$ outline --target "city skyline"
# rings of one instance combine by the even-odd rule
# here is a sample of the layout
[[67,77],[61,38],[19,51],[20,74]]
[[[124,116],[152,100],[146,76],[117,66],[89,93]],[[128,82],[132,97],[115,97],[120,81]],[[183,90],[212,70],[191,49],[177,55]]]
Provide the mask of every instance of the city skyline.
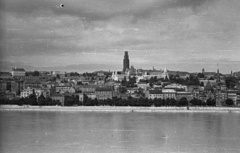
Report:
[[[58,70],[84,72],[89,72],[97,70],[121,70],[124,51],[128,51],[131,63],[130,64],[137,68],[150,69],[154,66],[157,69],[166,69],[193,72],[200,72],[203,68],[207,71],[217,71],[217,62],[221,73],[230,73],[231,70],[239,72],[240,58],[240,15],[240,1],[236,0],[229,1],[223,0],[154,0],[147,1],[141,0],[112,1],[102,0],[103,1],[93,0],[70,1],[64,0],[35,1],[27,0],[9,0],[1,3],[1,21],[0,25],[2,33],[0,40],[1,57],[0,60],[1,71],[11,70],[12,67],[23,67],[28,70]],[[61,3],[65,6],[60,7]]]

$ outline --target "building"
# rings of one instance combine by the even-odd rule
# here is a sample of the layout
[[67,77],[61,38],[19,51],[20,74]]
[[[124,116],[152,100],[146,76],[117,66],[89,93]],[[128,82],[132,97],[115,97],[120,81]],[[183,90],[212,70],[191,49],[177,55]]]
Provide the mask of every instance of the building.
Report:
[[187,86],[175,83],[172,83],[167,85],[163,88],[168,89],[175,89],[177,91],[187,91]]
[[82,93],[95,92],[96,86],[94,85],[78,85],[74,88],[76,88],[76,90],[82,92]]
[[64,105],[65,99],[64,95],[56,93],[52,95],[51,96],[50,98],[54,101],[59,101],[63,107]]
[[240,91],[236,90],[230,90],[226,92],[226,97],[224,98],[228,99],[232,99],[234,103],[234,105],[238,105],[239,99],[239,97]]
[[46,90],[42,89],[34,89],[29,87],[25,89],[20,93],[20,97],[21,97],[25,98],[30,96],[31,94],[35,93],[36,97],[38,97],[42,95],[42,93],[44,97],[46,97],[50,96],[50,88],[49,90],[45,89]]
[[66,72],[58,71],[53,71],[52,74],[53,76],[61,78],[65,78]]
[[12,78],[12,76],[10,72],[0,72],[0,79],[7,79]]
[[177,92],[176,95],[176,99],[179,100],[184,97],[187,98],[188,102],[189,101],[194,98],[193,97],[193,96],[191,92]]
[[150,87],[149,83],[145,82],[138,82],[137,85],[138,88],[141,88],[146,90],[146,89]]
[[16,68],[12,68],[12,77],[21,77],[25,76],[25,70],[22,68],[18,68],[14,67]]
[[29,87],[32,88],[41,88],[42,87],[42,83],[38,80],[32,81],[28,80],[24,82],[24,87],[25,89]]
[[206,92],[214,90],[213,89],[213,88],[210,83],[209,80],[204,87],[204,91]]
[[75,89],[71,86],[69,85],[66,85],[62,86],[55,86],[55,89],[56,93],[75,93]]
[[141,79],[149,80],[151,78],[157,77],[155,78],[160,79],[169,79],[169,74],[167,69],[166,68],[163,70],[154,70],[156,69],[152,70],[145,70],[142,76],[139,77],[138,80]]
[[102,100],[111,99],[113,98],[113,88],[111,87],[98,87],[97,86],[96,90],[95,94],[96,92],[96,97],[98,100]]
[[129,69],[129,64],[130,66],[129,62],[130,64],[129,60],[128,51],[125,51],[125,53],[123,61],[123,72],[124,72]]
[[21,90],[22,92],[23,88],[23,82],[19,81],[7,80],[0,80],[0,91],[3,92],[7,92],[5,91],[9,92],[19,95],[20,93]]
[[79,101],[83,102],[84,100],[84,95],[93,100],[96,99],[96,93],[94,92],[85,92],[87,93],[82,93],[78,94],[79,98]]
[[176,91],[172,89],[164,89],[162,90],[150,90],[146,91],[145,97],[149,99],[154,99],[156,98],[161,99],[159,98],[164,99],[176,99]]
[[163,99],[164,97],[162,91],[163,90],[150,90],[146,92],[145,97],[149,99],[155,99],[155,98],[159,99]]
[[20,94],[20,98],[21,97],[25,98],[31,96],[29,95],[33,94],[33,91],[35,91],[31,88],[26,88],[28,89],[24,89]]
[[170,100],[171,98],[176,99],[176,90],[172,89],[162,89],[162,92],[164,96],[163,98],[165,99],[169,98]]
[[112,80],[116,81],[120,81],[124,80],[125,77],[127,81],[128,79],[128,75],[123,72],[118,71],[114,71],[112,74]]
[[238,92],[237,95],[236,105],[238,105],[239,107],[240,103],[240,92]]

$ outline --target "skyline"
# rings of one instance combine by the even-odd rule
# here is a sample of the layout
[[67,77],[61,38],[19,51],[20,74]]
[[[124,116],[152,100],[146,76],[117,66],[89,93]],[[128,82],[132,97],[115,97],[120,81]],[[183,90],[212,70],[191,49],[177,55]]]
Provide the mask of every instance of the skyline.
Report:
[[[1,53],[0,64],[1,70],[11,70],[12,67],[22,67],[32,70],[61,70],[82,72],[100,70],[121,70],[124,52],[128,51],[130,60],[130,64],[137,68],[150,69],[154,66],[157,70],[165,68],[172,70],[195,72],[200,72],[203,68],[207,71],[217,71],[217,62],[221,73],[230,73],[231,70],[239,72],[240,58],[240,15],[240,1],[236,0],[227,1],[225,0],[151,0],[147,1],[141,0],[128,0],[120,1],[114,0],[110,1],[104,0],[82,0],[78,1],[74,0],[70,1],[64,0],[33,1],[29,0],[9,0],[1,3],[1,29],[2,33],[0,41]],[[59,7],[60,3],[64,5],[64,8]]]

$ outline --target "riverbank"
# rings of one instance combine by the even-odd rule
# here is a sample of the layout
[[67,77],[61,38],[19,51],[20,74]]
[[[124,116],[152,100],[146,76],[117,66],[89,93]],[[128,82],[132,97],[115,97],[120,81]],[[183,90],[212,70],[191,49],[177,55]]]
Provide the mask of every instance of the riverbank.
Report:
[[131,106],[127,107],[107,106],[74,106],[70,107],[54,106],[31,106],[25,105],[21,106],[15,105],[1,105],[0,107],[0,111],[71,111],[90,112],[231,112],[240,113],[240,108],[238,107],[190,107],[189,110],[185,107],[129,107]]

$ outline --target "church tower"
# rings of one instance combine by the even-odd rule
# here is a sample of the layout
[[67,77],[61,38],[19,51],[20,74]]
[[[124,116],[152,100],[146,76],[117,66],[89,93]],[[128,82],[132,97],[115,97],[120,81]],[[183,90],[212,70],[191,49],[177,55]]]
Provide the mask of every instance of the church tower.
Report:
[[125,51],[125,53],[123,61],[123,72],[125,72],[128,68],[129,70],[129,64],[130,66],[129,61],[128,51]]
[[219,69],[217,69],[217,83],[220,83],[220,78]]

